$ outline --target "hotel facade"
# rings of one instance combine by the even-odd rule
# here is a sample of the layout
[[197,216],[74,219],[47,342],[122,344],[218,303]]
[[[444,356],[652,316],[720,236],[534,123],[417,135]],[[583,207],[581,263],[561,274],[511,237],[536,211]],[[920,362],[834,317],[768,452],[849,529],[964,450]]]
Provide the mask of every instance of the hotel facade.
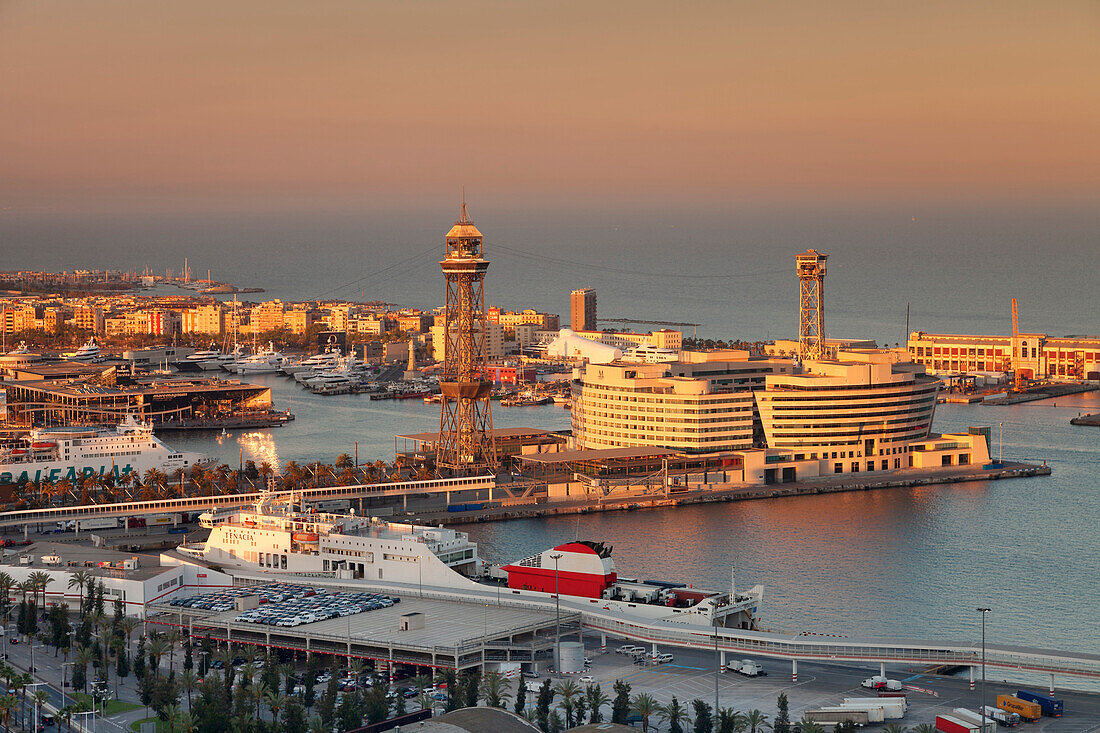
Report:
[[928,467],[932,460],[958,463],[988,462],[988,435],[962,435],[936,444],[958,451],[928,453],[937,437],[931,430],[940,381],[926,374],[923,366],[907,362],[897,363],[896,353],[840,352],[840,360],[799,363],[788,359],[750,358],[746,352],[682,352],[678,362],[653,364],[618,361],[608,364],[588,364],[574,372],[572,424],[576,449],[643,447],[672,449],[692,454],[734,452],[741,454],[748,478],[748,467],[760,463],[761,476],[780,464],[792,466],[803,477],[828,474],[876,472]]

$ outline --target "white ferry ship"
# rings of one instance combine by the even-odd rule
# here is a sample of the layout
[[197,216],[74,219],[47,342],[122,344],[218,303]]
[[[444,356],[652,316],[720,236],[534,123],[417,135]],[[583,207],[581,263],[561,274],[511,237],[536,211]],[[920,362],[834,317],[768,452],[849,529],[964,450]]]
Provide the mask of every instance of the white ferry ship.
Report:
[[211,531],[205,542],[181,545],[177,550],[182,559],[217,568],[232,575],[339,579],[342,585],[430,587],[460,594],[485,595],[487,581],[494,590],[506,588],[510,598],[546,601],[559,592],[563,604],[595,611],[621,611],[648,618],[675,618],[683,622],[710,623],[717,617],[722,625],[755,629],[756,611],[764,590],[760,585],[743,594],[697,589],[686,583],[618,578],[609,548],[598,542],[570,542],[512,564],[486,569],[476,546],[465,533],[448,528],[389,522],[378,518],[300,510],[288,495],[277,499],[269,495],[250,508],[217,510],[200,515],[200,523]]
[[38,428],[25,441],[25,446],[0,451],[0,484],[68,480],[73,481],[81,477],[113,475],[117,479],[134,472],[141,474],[152,467],[171,476],[179,469],[189,472],[196,466],[206,468],[216,461],[200,454],[173,451],[154,436],[151,424],[137,421],[131,414],[114,429],[94,426],[73,426]]

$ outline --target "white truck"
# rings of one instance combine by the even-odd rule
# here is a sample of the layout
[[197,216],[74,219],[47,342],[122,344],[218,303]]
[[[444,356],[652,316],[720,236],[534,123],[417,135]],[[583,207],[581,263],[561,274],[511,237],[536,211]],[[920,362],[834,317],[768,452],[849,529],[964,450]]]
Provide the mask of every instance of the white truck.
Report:
[[1022,722],[1022,718],[1019,714],[1011,712],[992,706],[986,705],[984,709],[986,716],[995,720],[999,723],[1007,727],[1015,726]]
[[860,683],[863,688],[868,689],[894,691],[900,691],[902,688],[902,683],[896,680],[892,680],[880,675],[876,675],[869,678],[865,679]]
[[[965,708],[954,708],[951,715],[963,721],[971,724],[977,727],[976,730],[982,731],[982,716],[978,712]],[[986,714],[984,733],[995,733],[998,723]]]
[[745,659],[738,663],[733,664],[734,671],[744,676],[751,677],[766,676],[766,671],[758,664],[752,660]]

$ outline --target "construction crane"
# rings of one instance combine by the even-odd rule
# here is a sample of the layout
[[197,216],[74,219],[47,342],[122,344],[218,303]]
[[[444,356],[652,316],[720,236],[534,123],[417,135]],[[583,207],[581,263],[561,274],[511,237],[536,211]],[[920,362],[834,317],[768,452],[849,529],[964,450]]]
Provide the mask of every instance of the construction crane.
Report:
[[1023,375],[1022,364],[1022,359],[1025,353],[1020,347],[1019,340],[1019,330],[1018,309],[1017,298],[1012,298],[1012,350],[1015,355],[1018,348],[1020,356],[1014,364],[1014,370],[1015,382],[1014,389],[1018,392],[1023,392],[1026,385],[1026,381]]

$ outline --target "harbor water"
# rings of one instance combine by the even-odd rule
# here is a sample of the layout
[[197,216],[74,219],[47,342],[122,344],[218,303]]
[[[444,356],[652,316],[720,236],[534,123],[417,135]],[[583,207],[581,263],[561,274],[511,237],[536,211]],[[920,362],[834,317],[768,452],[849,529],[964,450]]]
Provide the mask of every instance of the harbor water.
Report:
[[[1068,424],[1080,412],[1100,412],[1100,392],[1011,406],[939,405],[934,428],[942,432],[963,430],[972,425],[993,426],[993,455],[997,455],[1002,422],[1004,458],[1049,463],[1054,473],[1043,477],[835,494],[465,525],[488,561],[512,561],[575,537],[610,542],[621,576],[684,581],[711,588],[729,588],[732,571],[740,588],[759,583],[767,586],[761,616],[764,627],[795,632],[974,640],[978,606],[992,607],[987,631],[999,643],[1100,652],[1100,559],[1096,521],[1100,508],[1095,476],[1100,475],[1100,430]],[[298,417],[283,428],[219,436],[211,433],[170,436],[172,446],[208,452],[233,465],[242,451],[244,458],[282,465],[289,461],[334,460],[339,453],[353,454],[357,440],[359,461],[392,460],[394,434],[438,430],[439,407],[418,400],[370,401],[367,395],[316,396],[283,377],[268,375],[250,378],[273,387],[276,404],[289,407]],[[568,428],[568,412],[558,406],[506,408],[494,405],[493,418],[498,427]]]

